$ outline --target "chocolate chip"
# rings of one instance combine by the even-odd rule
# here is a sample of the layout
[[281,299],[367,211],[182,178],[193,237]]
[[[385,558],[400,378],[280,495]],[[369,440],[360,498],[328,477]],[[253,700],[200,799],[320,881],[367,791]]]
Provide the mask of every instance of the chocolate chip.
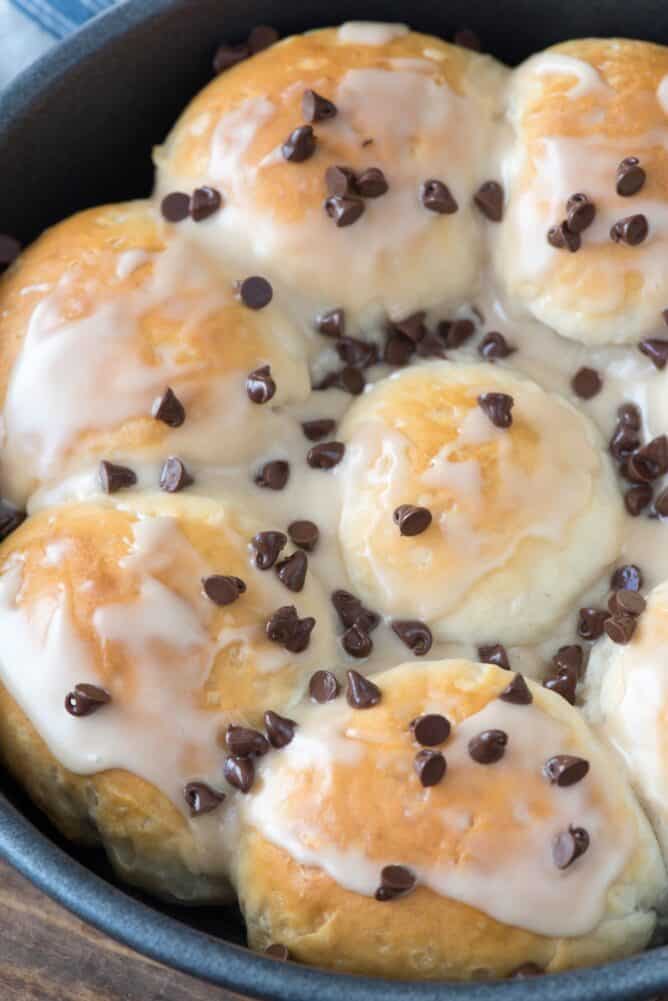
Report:
[[247,44],[231,45],[224,43],[217,48],[213,61],[213,71],[217,75],[248,58],[250,54]]
[[364,198],[375,198],[385,194],[388,190],[389,186],[384,174],[379,168],[372,167],[365,170],[357,176],[356,181],[357,192]]
[[378,704],[381,700],[381,691],[371,680],[366,678],[354,670],[347,671],[348,682],[346,690],[346,698],[350,706],[356,709],[365,709],[370,708]]
[[347,629],[355,624],[362,624],[366,632],[371,632],[377,627],[380,621],[378,614],[367,609],[363,606],[360,600],[349,592],[341,589],[334,591],[331,596],[332,603],[343,626]]
[[566,204],[567,217],[566,222],[567,228],[570,233],[579,234],[590,226],[594,221],[596,210],[594,203],[583,193],[576,193],[569,198]]
[[504,193],[501,184],[495,181],[485,181],[478,189],[474,196],[474,202],[478,208],[488,220],[495,222],[501,222],[503,215],[503,211]]
[[591,399],[601,391],[603,383],[601,377],[597,371],[588,367],[582,367],[576,372],[571,381],[571,386],[575,394],[582,399],[587,400]]
[[314,673],[311,678],[309,684],[309,696],[316,702],[322,704],[334,700],[338,695],[340,691],[340,686],[336,677],[332,672],[324,670],[319,670]]
[[255,776],[255,766],[252,758],[248,757],[237,757],[232,755],[227,757],[224,762],[223,772],[224,776],[228,783],[240,791],[244,794],[249,792],[253,784]]
[[295,721],[289,718],[282,716],[270,710],[265,712],[264,717],[264,722],[265,728],[269,741],[274,749],[279,749],[285,747],[292,741],[297,725]]
[[636,518],[651,503],[653,494],[652,487],[648,484],[641,484],[632,487],[627,490],[624,495],[624,501],[625,507],[629,515]]
[[295,653],[302,652],[308,647],[311,633],[316,624],[314,618],[310,617],[299,619],[295,606],[282,606],[274,612],[267,622],[265,629],[267,637],[273,642],[281,644],[289,651]]
[[104,460],[100,462],[98,470],[99,480],[102,490],[109,495],[122,489],[131,487],[137,483],[137,476],[130,468],[119,465]]
[[567,868],[588,850],[590,841],[588,833],[584,828],[570,826],[568,831],[560,833],[555,839],[553,846],[553,856],[554,862],[558,869],[563,870]]
[[641,571],[636,565],[630,564],[617,568],[613,573],[610,584],[613,590],[622,590],[639,591],[643,585],[643,579]]
[[642,423],[642,416],[639,408],[634,403],[626,402],[618,406],[617,415],[619,422],[622,426],[628,427],[634,430],[640,430]]
[[646,179],[646,174],[640,163],[638,158],[633,155],[622,160],[618,166],[616,176],[616,191],[618,195],[625,197],[631,196],[635,194],[644,186]]
[[648,338],[639,343],[638,348],[640,352],[650,359],[654,366],[660,370],[664,369],[668,360],[668,340],[657,338]]
[[365,625],[363,617],[350,626],[343,634],[341,638],[342,645],[346,653],[355,658],[362,659],[368,657],[371,653],[373,649],[373,642]]
[[551,227],[548,231],[547,236],[547,240],[550,245],[557,249],[567,249],[572,253],[576,252],[581,247],[581,238],[579,233],[571,231],[566,221],[562,222]]
[[311,89],[304,90],[302,98],[302,113],[305,120],[311,123],[329,120],[336,116],[337,112],[337,107],[333,102]]
[[256,310],[262,309],[270,303],[273,297],[273,290],[271,284],[264,278],[260,276],[252,276],[243,280],[239,288],[239,293],[242,303],[249,308]]
[[393,334],[388,337],[385,348],[384,355],[384,360],[387,364],[395,366],[403,366],[407,364],[412,356],[415,352],[415,343],[408,338],[399,334]]
[[190,214],[194,222],[204,221],[218,211],[222,204],[222,197],[218,190],[208,186],[202,186],[194,191],[190,200]]
[[480,407],[495,427],[502,429],[506,429],[511,426],[513,420],[511,411],[514,404],[514,398],[506,393],[491,392],[478,395],[478,403]]
[[564,698],[569,704],[574,705],[576,694],[576,680],[571,676],[563,674],[557,677],[547,679],[542,686],[547,689],[554,692]]
[[285,647],[289,652],[296,653],[301,653],[308,647],[311,633],[317,621],[312,617],[306,617],[298,620],[297,625],[292,636],[284,643]]
[[[451,349],[455,349],[459,347],[471,338],[475,331],[475,325],[471,320],[465,319],[460,319],[451,323],[443,324],[439,324],[439,331],[444,338],[446,348]],[[442,326],[446,329],[441,330]]]
[[297,551],[290,556],[276,564],[276,571],[279,578],[286,588],[296,593],[301,591],[304,586],[308,565],[308,561],[306,555],[301,551]]
[[605,623],[605,632],[612,642],[622,645],[626,645],[632,638],[637,626],[637,620],[635,616],[623,613],[607,619]]
[[635,482],[644,482],[653,480],[668,472],[668,437],[661,434],[631,455],[627,461],[627,469],[630,474],[628,478]]
[[614,591],[610,596],[608,602],[609,611],[614,615],[626,614],[637,617],[643,613],[646,607],[645,599],[637,592],[631,590],[621,589],[618,591]]
[[621,462],[635,451],[640,445],[640,436],[638,431],[631,426],[620,421],[617,425],[609,444],[609,448],[613,457],[617,462]]
[[260,487],[275,490],[282,490],[288,481],[290,473],[289,462],[282,460],[275,460],[267,463],[263,466],[255,477],[254,482]]
[[350,366],[345,366],[338,374],[336,384],[339,388],[352,395],[359,395],[363,392],[366,382],[364,377],[360,370]]
[[432,515],[428,508],[408,504],[404,504],[396,508],[393,514],[393,521],[399,526],[400,535],[410,537],[419,535],[428,529],[432,521]]
[[184,798],[189,808],[190,814],[192,817],[209,813],[216,809],[225,799],[225,794],[218,792],[205,783],[197,781],[193,781],[186,784],[183,791]]
[[271,376],[271,369],[268,364],[249,373],[246,380],[246,391],[249,398],[254,404],[263,404],[271,400],[274,396],[276,392],[276,384],[274,380]]
[[27,516],[25,512],[18,509],[5,500],[0,500],[0,542],[3,541],[24,522]]
[[326,213],[335,223],[338,228],[348,227],[357,221],[363,213],[365,208],[363,200],[355,197],[339,195],[335,195],[330,197],[325,201],[324,206]]
[[65,708],[69,714],[75,717],[89,716],[111,702],[111,695],[101,687],[87,683],[78,683],[65,697]]
[[340,359],[348,365],[355,367],[365,368],[375,364],[378,359],[376,345],[350,337],[341,336],[336,340],[335,347],[337,353]]
[[411,724],[411,730],[415,740],[424,747],[435,747],[445,742],[449,737],[451,730],[451,724],[442,714],[431,713],[417,717]]
[[154,402],[152,408],[151,413],[154,418],[161,421],[170,427],[177,428],[181,426],[185,420],[185,408],[172,389],[168,387],[162,396],[157,398]]
[[584,607],[579,610],[578,616],[577,631],[579,636],[586,640],[593,641],[600,637],[603,632],[603,626],[608,614],[607,610],[602,610],[591,607]]
[[447,357],[443,340],[437,332],[427,330],[425,334],[419,341],[416,346],[417,354],[421,357],[427,358],[436,357],[442,359]]
[[313,551],[319,539],[319,530],[316,524],[308,520],[299,520],[291,523],[288,527],[288,533],[293,544],[308,552]]
[[561,787],[569,787],[579,782],[588,774],[590,766],[588,761],[576,756],[561,754],[550,758],[544,763],[543,772],[550,782]]
[[161,213],[164,219],[171,223],[177,223],[182,221],[189,217],[190,213],[190,196],[183,192],[171,192],[162,199],[161,204]]
[[453,43],[458,46],[477,52],[481,52],[481,43],[479,38],[471,29],[465,28],[455,32],[453,39]]
[[442,753],[425,748],[417,753],[414,760],[414,768],[423,787],[430,787],[436,785],[444,778],[447,768],[446,760]]
[[492,361],[505,358],[514,353],[516,349],[512,346],[508,344],[504,336],[499,332],[493,331],[485,335],[478,347],[478,353],[486,360]]
[[504,645],[498,644],[482,645],[478,647],[478,658],[480,662],[495,665],[506,670],[510,670],[510,664],[507,652]]
[[508,736],[504,731],[497,729],[491,729],[482,732],[469,741],[468,748],[471,758],[479,764],[490,764],[498,762],[504,756],[506,747],[508,743]]
[[227,748],[234,757],[243,758],[254,756],[262,756],[269,751],[270,745],[264,734],[257,730],[239,725],[229,725],[225,733],[225,744]]
[[415,620],[401,620],[392,622],[392,629],[401,641],[412,651],[415,656],[422,656],[430,651],[432,644],[432,635],[430,629],[425,623]]
[[237,600],[246,590],[246,585],[244,581],[239,578],[234,576],[216,575],[211,575],[202,579],[202,586],[204,594],[215,604],[222,607],[230,604]]
[[520,980],[544,975],[545,971],[535,963],[524,963],[510,974],[511,979],[520,979]]
[[323,312],[316,317],[315,324],[316,330],[323,335],[334,337],[339,337],[344,335],[345,331],[345,312],[340,307]]
[[424,182],[422,186],[420,195],[422,204],[427,210],[440,214],[452,214],[458,211],[458,205],[447,186],[442,181],[435,179],[431,179]]
[[312,157],[316,149],[316,138],[312,126],[308,125],[304,125],[296,128],[292,131],[281,147],[282,156],[287,161],[297,163],[303,162]]
[[247,44],[251,54],[256,54],[264,50],[277,42],[279,38],[277,30],[270,26],[264,25],[258,25],[253,28],[250,33],[248,39]]
[[533,697],[531,692],[524,678],[521,674],[516,674],[512,681],[498,696],[502,701],[517,705],[527,705],[532,703]]
[[398,865],[389,865],[382,868],[380,885],[375,894],[375,899],[380,902],[384,902],[404,896],[413,890],[416,884],[416,878],[406,867]]
[[278,943],[273,943],[264,950],[264,954],[269,957],[282,961],[286,961],[290,960],[291,956],[289,951],[285,945]]
[[401,320],[392,323],[392,328],[396,333],[400,334],[416,343],[422,339],[426,333],[425,319],[426,315],[424,311],[417,311]]
[[583,667],[584,656],[582,647],[576,644],[561,646],[551,660],[556,674],[572,676],[576,679],[581,676]]
[[630,246],[634,246],[643,242],[647,237],[649,230],[648,222],[646,216],[642,214],[636,214],[622,219],[616,222],[612,227],[610,231],[610,237],[615,242],[623,242]]
[[304,434],[307,439],[311,441],[318,441],[332,433],[336,427],[336,421],[329,419],[316,419],[307,422],[303,422],[301,426]]
[[255,564],[258,569],[263,570],[269,569],[273,567],[280,553],[287,543],[287,536],[281,532],[269,530],[256,534],[250,542],[255,551]]
[[345,166],[338,166],[334,165],[327,168],[325,175],[325,183],[327,191],[330,196],[338,196],[342,197],[355,196],[358,194],[356,184],[356,174],[352,168]]
[[[668,517],[668,488],[665,488],[657,497],[654,503],[654,510],[657,516],[661,518],[665,518]],[[3,537],[0,531],[0,539]]]
[[328,470],[339,464],[343,457],[345,450],[345,446],[342,442],[332,441],[314,445],[307,453],[307,462],[310,467],[314,469]]
[[159,481],[160,489],[166,492],[175,493],[193,484],[194,480],[187,470],[181,459],[174,456],[167,458],[161,469]]

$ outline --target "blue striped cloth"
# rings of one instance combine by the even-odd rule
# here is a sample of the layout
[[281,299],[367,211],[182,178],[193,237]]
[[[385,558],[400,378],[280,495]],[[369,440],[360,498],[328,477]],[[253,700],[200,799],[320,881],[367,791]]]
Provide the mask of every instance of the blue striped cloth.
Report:
[[12,0],[13,4],[50,34],[57,38],[65,37],[90,18],[113,5],[116,0]]

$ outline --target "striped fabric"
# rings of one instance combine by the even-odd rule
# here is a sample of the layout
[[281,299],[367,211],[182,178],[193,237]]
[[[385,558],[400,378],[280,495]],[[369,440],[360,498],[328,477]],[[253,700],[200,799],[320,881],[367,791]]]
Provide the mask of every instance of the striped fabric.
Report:
[[12,0],[13,4],[55,38],[62,38],[69,34],[90,18],[113,5],[116,0]]

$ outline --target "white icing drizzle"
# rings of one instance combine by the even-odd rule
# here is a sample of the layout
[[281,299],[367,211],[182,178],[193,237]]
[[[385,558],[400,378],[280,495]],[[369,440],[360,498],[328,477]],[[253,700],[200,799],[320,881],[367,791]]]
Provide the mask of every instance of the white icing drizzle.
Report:
[[532,72],[540,76],[548,74],[573,76],[575,80],[567,92],[569,98],[575,99],[594,94],[598,96],[610,96],[611,90],[601,77],[595,67],[583,60],[578,59],[563,53],[547,52],[530,60]]
[[668,115],[668,74],[661,79],[658,86],[656,94],[659,104],[666,115]]
[[405,37],[410,31],[407,25],[400,23],[391,23],[356,21],[344,23],[338,30],[338,40],[344,44],[371,46],[383,46],[397,38]]

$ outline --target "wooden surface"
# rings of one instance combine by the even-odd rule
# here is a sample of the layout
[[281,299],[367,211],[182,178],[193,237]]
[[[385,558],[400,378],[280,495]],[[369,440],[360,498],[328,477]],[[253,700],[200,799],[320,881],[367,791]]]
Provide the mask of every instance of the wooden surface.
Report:
[[0,1001],[242,1001],[239,996],[168,969],[134,953],[75,918],[0,861]]

